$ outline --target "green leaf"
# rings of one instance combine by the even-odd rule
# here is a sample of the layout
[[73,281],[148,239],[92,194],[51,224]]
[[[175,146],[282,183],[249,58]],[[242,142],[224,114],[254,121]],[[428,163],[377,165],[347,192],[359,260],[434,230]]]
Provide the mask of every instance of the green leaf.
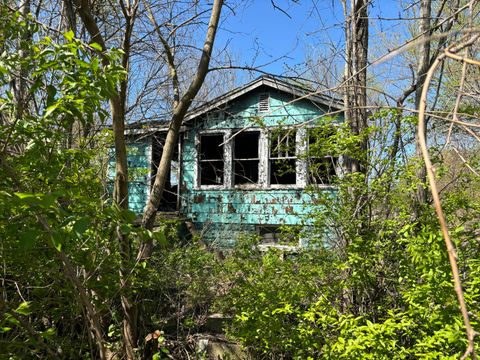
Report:
[[24,301],[26,302],[22,302],[14,311],[19,314],[22,315],[26,315],[24,316],[31,314],[30,303],[31,302]]
[[17,192],[13,194],[19,198],[19,199],[23,200],[28,199],[36,199],[36,194],[30,193],[21,193]]
[[83,235],[90,225],[91,223],[90,218],[86,217],[83,217],[76,221],[74,225],[73,226],[73,230],[76,235],[80,237],[81,236]]
[[60,252],[62,248],[62,244],[61,241],[63,240],[60,235],[61,234],[55,233],[52,237],[52,244],[55,248],[56,249]]
[[48,85],[46,88],[47,92],[48,100],[49,101],[53,102],[55,97],[57,93],[57,89],[52,85]]
[[127,224],[121,224],[120,227],[120,232],[124,235],[128,235],[131,231],[132,230],[130,226]]
[[108,337],[111,337],[115,335],[117,331],[117,327],[116,329],[115,325],[111,324],[110,326],[109,324],[108,330],[108,334],[107,332]]
[[91,47],[99,51],[103,51],[103,50],[102,46],[97,43],[91,43],[90,46]]
[[31,229],[21,234],[20,239],[20,246],[24,249],[31,249],[33,246],[37,238],[41,233],[39,230],[35,229]]
[[168,245],[168,241],[164,231],[159,230],[161,231],[156,231],[153,233],[153,237],[156,241],[158,244],[163,246]]
[[74,39],[74,32],[71,30],[68,31],[63,34],[66,40],[70,42]]
[[6,313],[4,316],[5,321],[16,326],[20,326],[20,322],[11,314],[10,313]]
[[40,336],[45,339],[52,339],[55,334],[56,333],[54,328],[48,328],[48,329],[40,333]]
[[46,108],[44,115],[44,117],[48,117],[50,115],[59,107],[59,103],[58,102]]

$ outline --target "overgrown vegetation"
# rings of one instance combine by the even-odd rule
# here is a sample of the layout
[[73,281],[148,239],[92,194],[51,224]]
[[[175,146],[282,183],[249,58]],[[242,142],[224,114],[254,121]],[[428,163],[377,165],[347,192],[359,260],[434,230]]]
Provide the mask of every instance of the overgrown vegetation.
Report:
[[[348,174],[336,179],[337,196],[317,192],[318,211],[313,217],[315,228],[310,240],[311,247],[291,256],[272,250],[264,254],[254,250],[254,242],[246,243],[230,256],[226,268],[233,285],[229,293],[219,300],[223,310],[232,314],[233,322],[227,332],[249,348],[255,358],[276,359],[417,359],[460,358],[465,351],[466,343],[462,319],[452,284],[451,274],[444,243],[434,211],[429,205],[419,209],[414,194],[418,183],[413,162],[387,161],[381,156],[371,163],[366,174]],[[437,167],[445,170],[438,181],[450,184],[441,195],[457,250],[467,302],[474,328],[479,324],[478,285],[478,215],[480,208],[476,175],[466,169],[456,173],[454,184],[462,184],[460,188],[452,184],[449,160],[437,158]],[[340,127],[335,136],[314,150],[334,155],[355,153],[355,138],[350,136],[348,130]],[[389,128],[376,128],[368,134],[369,138],[378,137]],[[479,159],[474,156],[469,159],[473,165]],[[375,159],[373,152],[368,158]]]
[[[106,149],[111,139],[108,131],[91,131],[94,123],[104,123],[107,116],[104,104],[125,72],[118,64],[118,51],[105,52],[109,66],[102,66],[94,53],[99,46],[84,44],[67,31],[63,44],[56,44],[50,38],[37,39],[37,26],[0,7],[0,38],[3,44],[0,59],[0,167],[0,235],[1,241],[0,358],[100,358],[103,347],[108,358],[121,358],[123,313],[119,295],[127,291],[138,306],[140,339],[158,330],[161,335],[148,354],[140,345],[136,350],[138,357],[183,359],[197,353],[194,335],[203,330],[208,315],[218,310],[233,319],[226,328],[227,336],[243,344],[256,359],[457,359],[465,352],[466,340],[440,229],[430,204],[419,204],[414,193],[421,184],[416,176],[419,163],[411,157],[390,156],[397,111],[385,111],[370,120],[391,119],[361,134],[352,135],[347,126],[338,125],[333,132],[329,123],[311,135],[320,141],[311,145],[310,158],[329,156],[347,161],[359,154],[359,145],[367,138],[372,143],[384,142],[381,151],[371,145],[369,153],[358,157],[369,159],[365,172],[342,174],[328,181],[336,185],[336,196],[311,189],[317,205],[307,221],[311,226],[308,246],[297,253],[285,253],[274,249],[259,251],[257,237],[243,239],[234,250],[219,256],[198,239],[179,241],[175,224],[164,223],[153,231],[142,230],[136,223],[135,215],[108,202],[105,180]],[[473,326],[478,329],[480,309],[480,248],[477,243],[480,231],[480,185],[475,170],[480,164],[474,145],[464,165],[454,164],[448,152],[436,151],[437,176],[443,185],[442,202],[456,246],[466,300]],[[145,240],[155,240],[156,246],[151,258],[124,263],[117,235],[128,235],[136,248]],[[22,110],[11,92],[12,75],[20,69],[28,75],[29,86],[26,97],[36,104],[34,112]],[[131,288],[125,289],[118,271],[127,264]],[[15,50],[11,44],[20,41]]]

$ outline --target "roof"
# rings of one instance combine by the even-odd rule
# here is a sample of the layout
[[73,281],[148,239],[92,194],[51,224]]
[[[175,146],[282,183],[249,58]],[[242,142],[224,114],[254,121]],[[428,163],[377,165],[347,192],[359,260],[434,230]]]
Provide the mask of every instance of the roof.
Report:
[[188,121],[212,110],[219,108],[229,102],[236,99],[249,92],[262,86],[266,86],[293,95],[293,97],[298,99],[303,98],[311,101],[319,105],[325,106],[330,109],[339,110],[343,107],[343,103],[340,99],[317,92],[299,85],[293,84],[268,75],[264,75],[245,85],[235,89],[208,102],[188,112],[185,117],[184,121]]
[[[205,103],[189,111],[185,116],[184,123],[212,110],[220,108],[224,105],[262,86],[266,86],[292,95],[296,99],[305,99],[311,101],[316,104],[332,110],[341,110],[343,107],[343,102],[339,99],[307,88],[302,86],[285,81],[269,75],[264,75],[246,84]],[[157,132],[167,132],[169,128],[169,121],[151,121],[147,122],[136,122],[128,125],[124,132],[129,135],[145,135]]]

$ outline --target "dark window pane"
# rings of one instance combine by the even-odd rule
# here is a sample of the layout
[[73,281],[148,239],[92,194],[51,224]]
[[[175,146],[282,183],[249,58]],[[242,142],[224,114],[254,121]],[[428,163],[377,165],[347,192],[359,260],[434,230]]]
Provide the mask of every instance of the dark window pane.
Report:
[[259,160],[234,160],[234,185],[249,184],[254,184],[258,182],[259,170]]
[[224,168],[223,153],[224,149],[222,144],[224,140],[223,134],[207,134],[200,137],[199,171],[200,175],[200,185],[222,185],[224,182]]
[[333,157],[327,157],[323,158],[309,158],[309,183],[313,184],[322,185],[326,185],[331,184],[333,180],[336,175],[336,168],[338,163],[338,159]]
[[270,183],[275,185],[278,184],[285,184],[283,185],[292,184],[296,184],[296,169],[295,167],[296,163],[296,159],[280,159],[276,160],[270,160]]
[[234,137],[234,159],[257,159],[259,156],[259,132],[255,131],[256,132],[243,132],[239,134]]
[[325,185],[331,184],[336,176],[336,170],[338,163],[338,158],[330,155],[332,143],[330,137],[335,134],[335,127],[320,127],[313,129],[309,129],[308,136],[308,181],[310,184]]
[[262,244],[274,244],[276,243],[292,245],[298,245],[298,240],[300,228],[295,226],[291,226],[267,225],[257,225],[257,232],[262,238]]
[[289,185],[296,184],[296,130],[275,130],[270,133],[270,184],[275,185]]
[[296,157],[296,130],[282,130],[280,131],[275,131],[270,134],[270,157],[273,158]]
[[[157,210],[169,212],[178,210],[177,207],[178,183],[174,181],[175,178],[178,174],[178,167],[174,166],[179,164],[179,158],[176,146],[172,161],[162,195],[161,201]],[[161,158],[165,141],[165,135],[161,134],[153,137],[152,142],[152,170],[151,185],[153,186],[157,172],[157,168]]]
[[257,130],[253,132],[246,132],[240,133],[234,137],[234,148],[233,175],[234,185],[249,184],[253,184],[258,183],[259,175],[259,138],[260,134]]
[[200,164],[200,185],[223,185],[223,180],[224,173],[223,166],[224,166],[223,161],[201,161]]
[[205,160],[216,160],[223,159],[223,145],[220,145],[223,143],[224,139],[222,134],[218,134],[214,135],[202,135],[200,139],[200,159]]

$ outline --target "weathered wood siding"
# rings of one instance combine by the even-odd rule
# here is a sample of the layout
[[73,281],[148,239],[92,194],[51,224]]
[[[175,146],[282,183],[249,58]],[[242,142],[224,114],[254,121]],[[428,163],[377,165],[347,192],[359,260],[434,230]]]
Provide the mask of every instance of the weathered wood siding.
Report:
[[[233,244],[237,235],[243,232],[254,232],[257,225],[280,225],[284,224],[297,225],[308,223],[307,216],[311,211],[315,201],[312,196],[304,191],[303,186],[290,186],[286,188],[270,188],[265,185],[247,189],[231,188],[215,189],[199,188],[195,186],[197,173],[196,168],[197,151],[196,135],[206,130],[240,129],[251,126],[265,132],[269,128],[301,124],[313,120],[309,125],[322,122],[322,116],[325,111],[309,101],[303,100],[292,102],[292,97],[284,93],[276,92],[270,89],[260,88],[241,97],[224,110],[224,117],[219,119],[200,118],[185,135],[182,157],[182,212],[194,222],[199,230],[203,230],[204,237],[208,241],[215,242],[222,246],[227,246]],[[263,114],[258,112],[258,100],[259,94],[269,92],[270,98],[270,112]],[[325,191],[333,192],[333,188],[325,188]]]
[[[149,197],[150,189],[151,165],[151,137],[146,137],[141,139],[129,139],[127,147],[127,155],[129,183],[128,189],[129,193],[129,209],[138,214],[142,213]],[[112,154],[109,167],[109,179],[113,181],[115,177],[115,163],[114,154],[112,150]]]

